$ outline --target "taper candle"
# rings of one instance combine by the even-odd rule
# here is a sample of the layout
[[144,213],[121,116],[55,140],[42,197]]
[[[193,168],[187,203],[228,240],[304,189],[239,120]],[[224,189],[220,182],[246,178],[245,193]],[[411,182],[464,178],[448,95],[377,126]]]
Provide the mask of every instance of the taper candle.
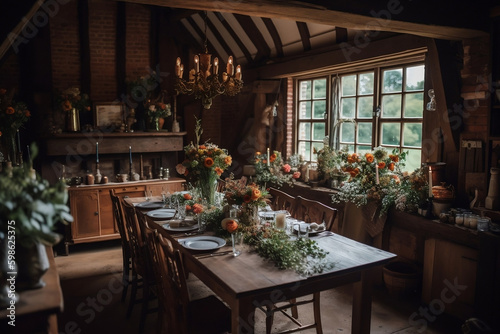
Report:
[[377,163],[376,165],[376,183],[378,186],[379,182],[379,168]]
[[429,168],[429,179],[428,183],[429,187],[429,192],[428,196],[431,197],[433,197],[432,188],[433,184],[432,186],[432,171],[430,167]]
[[30,149],[29,145],[27,145],[27,151],[28,161],[31,165],[31,160]]
[[270,164],[270,149],[268,146],[267,151],[267,165],[269,168]]
[[99,163],[99,157],[98,146],[98,142],[96,142],[96,163]]
[[130,164],[132,164],[132,155],[131,146],[129,146],[129,150]]

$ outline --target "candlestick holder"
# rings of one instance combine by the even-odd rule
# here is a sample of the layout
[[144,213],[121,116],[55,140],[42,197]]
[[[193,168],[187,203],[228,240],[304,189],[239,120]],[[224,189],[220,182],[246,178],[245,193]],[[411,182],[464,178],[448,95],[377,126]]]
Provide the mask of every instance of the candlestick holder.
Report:
[[23,156],[21,151],[17,152],[18,157],[17,162],[17,163],[19,166],[23,166]]
[[100,184],[102,179],[102,176],[100,172],[99,166],[99,162],[96,162],[96,171],[94,179],[95,184]]
[[428,198],[427,203],[427,209],[426,213],[425,218],[430,219],[434,218],[433,217],[433,196],[432,196]]

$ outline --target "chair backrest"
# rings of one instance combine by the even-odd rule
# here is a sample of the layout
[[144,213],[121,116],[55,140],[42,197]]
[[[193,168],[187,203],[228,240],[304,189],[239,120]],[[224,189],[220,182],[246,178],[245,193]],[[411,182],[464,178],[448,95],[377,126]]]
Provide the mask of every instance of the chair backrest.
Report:
[[287,210],[294,217],[296,206],[296,198],[280,190],[271,187],[269,190],[269,194],[272,196],[271,201],[271,206],[275,211],[280,210]]
[[139,275],[144,276],[145,274],[144,249],[140,240],[141,238],[140,230],[135,209],[133,206],[129,205],[121,200],[124,215],[125,225],[129,239],[129,243],[133,266]]
[[333,231],[334,226],[334,222],[337,215],[337,209],[328,206],[318,201],[307,199],[297,195],[294,216],[295,217],[309,223],[315,222],[319,224],[324,222],[326,226],[326,230],[337,232],[339,231]]
[[119,197],[115,194],[114,189],[110,189],[110,195],[112,202],[113,216],[121,237],[122,243],[123,245],[127,245],[128,248],[128,237],[126,229],[125,224],[122,206],[121,205],[120,197]]
[[216,191],[221,193],[225,191],[226,183],[226,181],[222,179],[218,178],[220,179],[217,179],[217,184]]
[[161,289],[163,307],[163,311],[167,313],[163,315],[167,318],[169,333],[175,333],[188,334],[188,317],[189,295],[185,273],[182,261],[182,257],[180,251],[174,247],[170,241],[157,232],[155,235],[155,240],[156,244],[155,248],[156,254],[155,261],[155,265],[159,269]]

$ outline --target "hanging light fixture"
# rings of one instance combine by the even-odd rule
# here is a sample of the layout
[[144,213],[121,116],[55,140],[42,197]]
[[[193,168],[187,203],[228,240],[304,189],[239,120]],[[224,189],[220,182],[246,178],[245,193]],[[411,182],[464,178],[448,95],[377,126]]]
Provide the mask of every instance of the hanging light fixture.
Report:
[[229,56],[225,72],[222,72],[222,76],[219,80],[219,70],[220,66],[219,59],[215,57],[212,66],[211,59],[211,54],[208,53],[207,42],[207,14],[205,13],[204,25],[205,30],[204,53],[194,56],[194,68],[189,71],[188,81],[183,78],[184,67],[179,56],[176,60],[175,70],[176,76],[175,91],[179,94],[194,95],[195,99],[201,99],[202,104],[205,109],[210,109],[212,103],[212,99],[219,95],[223,95],[234,96],[239,93],[243,85],[241,68],[240,64],[235,68],[233,61],[233,57]]

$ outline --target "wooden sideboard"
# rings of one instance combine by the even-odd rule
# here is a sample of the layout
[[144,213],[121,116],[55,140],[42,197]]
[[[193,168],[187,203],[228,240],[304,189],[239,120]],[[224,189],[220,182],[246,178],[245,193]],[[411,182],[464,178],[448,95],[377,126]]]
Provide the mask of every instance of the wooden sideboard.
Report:
[[73,244],[93,242],[115,239],[120,238],[119,232],[114,220],[110,194],[110,190],[114,190],[119,196],[139,197],[145,195],[145,191],[151,191],[153,196],[159,196],[162,192],[171,193],[183,190],[183,184],[185,180],[181,178],[169,178],[168,180],[164,179],[138,181],[130,182],[101,184],[97,185],[87,185],[73,186],[68,188],[71,213],[75,219],[68,227],[66,231],[65,245],[66,256],[69,252],[68,245]]

